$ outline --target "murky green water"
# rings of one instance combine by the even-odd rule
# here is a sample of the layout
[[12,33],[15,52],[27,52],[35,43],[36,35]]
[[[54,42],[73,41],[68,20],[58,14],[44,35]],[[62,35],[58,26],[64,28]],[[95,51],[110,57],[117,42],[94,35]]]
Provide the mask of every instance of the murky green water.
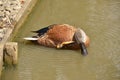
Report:
[[[25,23],[19,31],[14,40],[15,41],[19,43],[19,63],[17,67],[15,68],[8,68],[4,70],[3,69],[2,80],[120,80],[120,0],[38,0],[36,7],[35,7]],[[65,23],[77,26],[77,27],[81,27],[89,36],[91,40],[91,43],[89,48],[88,49],[89,55],[85,57],[83,57],[80,53],[80,51],[68,50],[59,50],[36,45],[27,42],[22,39],[24,37],[33,35],[35,35],[29,31],[33,30],[37,30],[38,29],[54,23]]]

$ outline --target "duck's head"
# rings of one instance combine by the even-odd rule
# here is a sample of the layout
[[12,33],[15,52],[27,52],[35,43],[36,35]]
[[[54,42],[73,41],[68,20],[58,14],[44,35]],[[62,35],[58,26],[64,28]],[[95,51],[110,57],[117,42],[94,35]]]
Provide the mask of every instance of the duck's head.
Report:
[[90,41],[88,37],[82,29],[77,29],[74,35],[75,42],[78,44],[81,50],[82,55],[87,55],[88,54],[86,46],[87,47],[88,46]]

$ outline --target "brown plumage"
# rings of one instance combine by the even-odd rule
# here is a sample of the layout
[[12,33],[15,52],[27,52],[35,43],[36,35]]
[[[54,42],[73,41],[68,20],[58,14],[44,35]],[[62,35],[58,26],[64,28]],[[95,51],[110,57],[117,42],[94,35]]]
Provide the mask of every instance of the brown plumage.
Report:
[[[60,25],[56,24],[51,26],[52,28],[51,29],[47,31],[48,32],[43,35],[45,36],[43,36],[38,39],[38,43],[45,46],[52,47],[57,47],[57,45],[61,44],[63,42],[74,41],[74,34],[76,30],[76,28],[72,26],[66,24],[62,24]],[[80,48],[78,44],[75,43],[77,42],[74,42],[70,44],[64,46],[63,48],[78,49]],[[89,40],[85,40],[87,41],[85,43],[87,47],[89,44]]]
[[[53,24],[55,25],[51,25],[47,27],[43,30],[41,29],[37,31],[33,31],[37,33],[38,33],[37,38],[37,42],[41,45],[49,47],[61,48],[74,49],[80,49],[81,47],[80,48],[80,43],[84,43],[85,44],[85,48],[86,47],[89,45],[90,41],[88,37],[84,32],[82,29],[78,29],[73,26],[71,26],[67,24]],[[75,32],[80,32],[76,34],[80,34],[78,35],[80,36],[77,35],[77,37],[80,37],[78,39],[80,38],[81,39],[77,41],[76,37],[75,36]]]

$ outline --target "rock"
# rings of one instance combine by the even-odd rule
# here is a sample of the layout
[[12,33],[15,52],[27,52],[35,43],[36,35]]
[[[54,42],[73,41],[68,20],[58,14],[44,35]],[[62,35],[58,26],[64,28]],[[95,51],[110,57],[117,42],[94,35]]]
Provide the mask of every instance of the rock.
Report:
[[0,27],[8,27],[12,26],[12,23],[15,22],[15,18],[18,13],[18,12],[21,8],[21,1],[17,0],[6,0],[8,1],[4,0],[0,0]]
[[12,65],[16,65],[18,61],[18,44],[15,42],[7,42],[4,47],[4,53],[3,51],[4,57],[4,62],[7,64]]

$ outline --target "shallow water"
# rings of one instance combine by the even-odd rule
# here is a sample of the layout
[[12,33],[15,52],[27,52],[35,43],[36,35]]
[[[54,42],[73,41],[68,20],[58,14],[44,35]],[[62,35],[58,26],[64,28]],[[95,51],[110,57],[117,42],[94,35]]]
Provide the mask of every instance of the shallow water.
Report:
[[[38,1],[35,7],[32,12],[29,16],[27,20],[18,32],[13,41],[15,41],[19,43],[19,63],[16,68],[13,68],[9,67],[3,70],[2,76],[2,80],[120,80],[120,35],[120,0],[38,0]],[[79,27],[83,29],[90,38],[91,39],[91,43],[89,47],[88,48],[89,55],[85,57],[81,55],[80,51],[68,50],[59,50],[52,48],[45,47],[37,45],[27,42],[22,39],[23,37],[35,35],[29,31],[40,29],[38,28],[40,28],[56,23],[65,23]]]

